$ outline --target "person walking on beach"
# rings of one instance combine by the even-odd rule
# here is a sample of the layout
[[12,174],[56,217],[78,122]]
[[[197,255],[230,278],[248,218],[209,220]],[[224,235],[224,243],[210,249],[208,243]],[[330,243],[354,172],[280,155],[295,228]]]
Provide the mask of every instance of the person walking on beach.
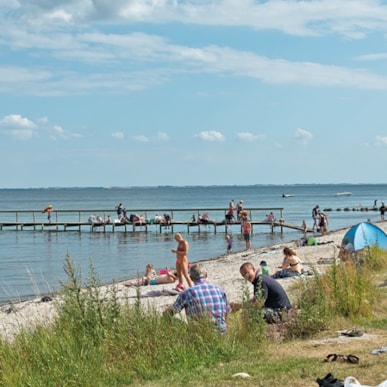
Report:
[[242,227],[242,231],[246,246],[246,250],[249,250],[251,247],[251,233],[252,227],[250,221],[247,219],[243,221]]
[[302,224],[301,226],[304,234],[304,237],[306,237],[308,229],[307,226],[305,219],[304,221],[303,219]]
[[216,285],[207,282],[207,271],[203,265],[199,264],[193,264],[188,272],[194,284],[194,285],[180,293],[173,305],[165,310],[164,314],[171,315],[178,313],[185,308],[186,315],[192,320],[208,319],[212,322],[216,331],[225,335],[227,328],[227,316],[232,311],[226,295],[223,289]]
[[313,227],[312,228],[313,230],[317,229],[318,225],[318,220],[319,218],[318,213],[319,205],[316,205],[312,210]]
[[183,282],[183,277],[185,278],[190,288],[193,284],[193,283],[188,273],[188,255],[189,245],[187,241],[183,237],[181,233],[176,233],[174,238],[178,244],[177,249],[171,249],[172,253],[176,254],[176,270],[178,278],[178,284],[175,289],[182,292],[185,288]]
[[318,212],[319,220],[318,225],[320,229],[321,235],[325,235],[326,231],[327,231],[328,221],[328,216],[320,210]]
[[266,275],[261,275],[258,269],[255,268],[253,264],[249,262],[244,262],[240,268],[240,273],[244,279],[253,284],[254,288],[254,295],[252,299],[252,303],[262,308],[263,317],[267,323],[272,323],[278,321],[282,315],[292,309],[291,303],[284,289],[277,280]]
[[386,207],[384,201],[381,202],[381,207],[379,209],[381,217],[381,221],[383,222],[384,221],[384,217],[386,209]]

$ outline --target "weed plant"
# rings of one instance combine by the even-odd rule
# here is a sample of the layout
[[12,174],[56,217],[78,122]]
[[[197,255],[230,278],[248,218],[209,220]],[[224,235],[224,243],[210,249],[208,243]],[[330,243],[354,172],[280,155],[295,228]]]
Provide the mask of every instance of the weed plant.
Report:
[[[316,377],[330,372],[312,358],[308,358],[300,339],[310,337],[325,329],[338,319],[352,321],[361,317],[370,317],[376,304],[382,309],[381,303],[377,304],[379,289],[374,282],[379,269],[383,267],[384,254],[379,252],[365,259],[363,264],[349,263],[333,266],[324,274],[300,281],[297,288],[291,289],[300,312],[288,321],[278,325],[285,340],[280,343],[273,342],[268,329],[277,326],[265,324],[259,311],[248,302],[250,284],[245,283],[241,289],[242,307],[240,311],[230,315],[227,334],[223,336],[216,333],[212,325],[203,320],[188,323],[178,318],[165,315],[142,304],[140,289],[134,306],[119,300],[116,285],[103,288],[91,262],[88,276],[84,281],[81,272],[67,255],[64,268],[67,275],[67,281],[61,284],[61,296],[58,302],[58,316],[53,323],[20,333],[13,341],[0,341],[0,386],[107,386],[152,385],[156,386],[243,385],[248,384],[262,386],[285,385],[312,386]],[[232,373],[247,372],[255,376],[247,381],[232,379]],[[382,320],[372,320],[374,326],[382,326]],[[381,316],[385,315],[386,308],[379,311]]]

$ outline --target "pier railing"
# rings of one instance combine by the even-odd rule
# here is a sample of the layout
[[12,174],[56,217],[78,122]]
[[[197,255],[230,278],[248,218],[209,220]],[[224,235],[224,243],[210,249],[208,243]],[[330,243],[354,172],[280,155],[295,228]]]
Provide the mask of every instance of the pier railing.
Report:
[[[116,211],[111,209],[93,209],[71,210],[52,209],[50,222],[47,215],[40,210],[0,210],[0,230],[7,229],[21,230],[30,229],[37,230],[49,229],[59,231],[65,231],[69,229],[87,230],[109,230],[114,232],[117,227],[125,231],[148,231],[148,227],[156,226],[156,230],[171,229],[177,225],[185,225],[188,233],[192,227],[200,232],[201,228],[213,226],[216,234],[217,227],[225,227],[225,232],[230,227],[241,224],[237,221],[226,221],[227,208],[186,208],[170,209],[166,208],[162,209],[127,209],[127,219],[132,215],[140,215],[141,221],[123,222],[119,220]],[[283,221],[283,207],[275,208],[244,208],[252,225],[269,225],[273,231],[275,227],[280,227],[281,231],[286,227],[301,230],[299,226],[288,224]],[[169,223],[156,221],[158,217],[164,218],[164,214],[168,214],[171,219]],[[275,216],[275,221],[269,221],[266,216],[272,212]],[[91,217],[101,219],[101,222],[90,222]],[[198,220],[206,214],[207,220],[202,222]]]

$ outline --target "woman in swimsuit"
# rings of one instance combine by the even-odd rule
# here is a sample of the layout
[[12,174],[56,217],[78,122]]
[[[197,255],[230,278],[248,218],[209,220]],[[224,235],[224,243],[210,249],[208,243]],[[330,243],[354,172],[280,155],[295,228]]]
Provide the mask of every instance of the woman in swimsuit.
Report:
[[177,249],[171,249],[172,253],[176,254],[176,270],[178,278],[178,284],[176,290],[180,291],[184,290],[183,277],[185,278],[189,286],[190,287],[194,285],[189,275],[188,270],[188,259],[187,254],[188,256],[189,245],[187,241],[183,237],[181,233],[175,233],[175,239],[178,243]]
[[274,278],[284,278],[298,276],[303,273],[303,269],[299,258],[294,250],[286,246],[283,251],[284,257],[281,269],[271,276]]
[[124,283],[124,286],[128,287],[135,286],[156,285],[174,283],[177,279],[177,273],[175,272],[168,271],[164,274],[157,275],[148,280],[144,280],[144,277],[138,280],[134,280],[128,281]]

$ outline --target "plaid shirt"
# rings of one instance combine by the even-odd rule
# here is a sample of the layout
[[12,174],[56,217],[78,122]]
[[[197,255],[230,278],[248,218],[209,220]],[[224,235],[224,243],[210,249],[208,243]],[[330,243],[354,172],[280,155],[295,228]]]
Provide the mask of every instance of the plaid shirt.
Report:
[[231,310],[226,294],[219,286],[208,283],[205,279],[201,279],[192,287],[188,288],[178,295],[177,299],[173,305],[173,309],[179,313],[185,307],[186,315],[192,318],[198,318],[208,316],[214,324],[216,329],[222,333],[226,333],[226,316]]

